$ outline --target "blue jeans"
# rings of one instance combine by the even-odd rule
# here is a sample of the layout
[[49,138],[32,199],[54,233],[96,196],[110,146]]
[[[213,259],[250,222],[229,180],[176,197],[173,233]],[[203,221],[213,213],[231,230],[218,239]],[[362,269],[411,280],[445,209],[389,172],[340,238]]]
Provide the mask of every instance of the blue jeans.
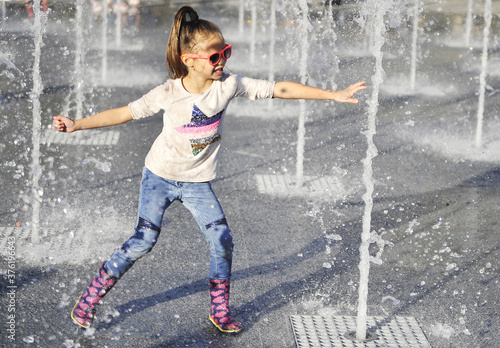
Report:
[[208,243],[210,251],[210,269],[209,276],[213,279],[230,279],[233,247],[232,237],[223,212],[219,202],[213,191],[209,182],[196,183],[172,181],[156,175],[144,167],[140,194],[138,218],[134,235],[124,243],[122,247],[115,252],[105,264],[104,267],[109,275],[119,279],[136,261],[147,253],[151,251],[158,239],[165,210],[176,200],[181,201],[186,208],[190,211],[198,224]]

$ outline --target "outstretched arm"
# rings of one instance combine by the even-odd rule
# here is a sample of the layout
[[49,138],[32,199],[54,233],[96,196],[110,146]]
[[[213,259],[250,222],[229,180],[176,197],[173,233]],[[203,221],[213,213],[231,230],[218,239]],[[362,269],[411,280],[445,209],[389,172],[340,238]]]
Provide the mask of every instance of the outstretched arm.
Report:
[[346,103],[358,103],[358,99],[352,98],[354,94],[361,90],[363,90],[367,88],[364,81],[353,84],[344,90],[338,91],[324,90],[320,88],[307,86],[299,83],[287,81],[275,83],[274,96],[275,98],[288,99],[307,99],[330,100]]
[[52,128],[57,131],[70,133],[79,130],[98,128],[106,127],[121,124],[132,120],[132,116],[127,105],[119,108],[108,110],[91,116],[76,120],[73,120],[61,115],[53,117],[53,121]]

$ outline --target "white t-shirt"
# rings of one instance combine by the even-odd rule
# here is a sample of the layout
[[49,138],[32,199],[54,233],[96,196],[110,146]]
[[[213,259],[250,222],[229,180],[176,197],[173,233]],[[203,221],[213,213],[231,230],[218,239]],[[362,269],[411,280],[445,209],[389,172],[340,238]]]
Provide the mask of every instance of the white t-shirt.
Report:
[[200,94],[192,94],[186,91],[180,79],[169,80],[164,84],[153,89],[136,101],[131,102],[128,106],[133,118],[138,119],[154,115],[160,111],[164,111],[162,131],[153,144],[145,160],[146,167],[157,175],[170,180],[188,182],[204,182],[212,180],[216,177],[218,164],[218,156],[222,134],[222,123],[224,115],[230,101],[235,97],[245,97],[251,99],[272,98],[274,90],[274,82],[249,78],[238,75],[230,75],[224,74],[220,80],[215,80],[207,90]]

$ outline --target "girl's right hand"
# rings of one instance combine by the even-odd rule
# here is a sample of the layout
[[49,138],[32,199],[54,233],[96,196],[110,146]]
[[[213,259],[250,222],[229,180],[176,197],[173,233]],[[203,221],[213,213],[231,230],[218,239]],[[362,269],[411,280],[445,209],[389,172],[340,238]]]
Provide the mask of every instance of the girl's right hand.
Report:
[[62,132],[71,133],[75,131],[75,121],[74,121],[67,117],[59,115],[60,116],[54,116],[53,118],[52,129],[57,130],[55,131]]

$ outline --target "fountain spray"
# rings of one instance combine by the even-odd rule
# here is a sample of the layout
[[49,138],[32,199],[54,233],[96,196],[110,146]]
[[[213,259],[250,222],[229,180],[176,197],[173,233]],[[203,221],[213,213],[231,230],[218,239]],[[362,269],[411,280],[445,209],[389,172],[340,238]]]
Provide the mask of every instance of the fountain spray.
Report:
[[[238,25],[239,29],[239,33],[241,37],[244,35],[244,14],[245,4],[244,0],[240,0],[239,3]],[[107,0],[103,0],[105,1]]]
[[[306,101],[302,99],[299,102],[299,118],[297,134],[297,153],[296,176],[296,187],[302,187],[304,182],[303,169],[305,138],[305,128],[306,106]],[[309,34],[310,24],[308,18],[308,5],[307,0],[299,0],[299,8],[302,13],[302,37],[301,44],[300,71],[301,83],[306,85],[307,79],[307,68],[309,44]]]
[[275,78],[275,52],[276,30],[276,0],[271,0],[270,21],[270,40],[269,57],[270,55],[269,64],[269,74],[268,79],[273,82]]
[[6,20],[6,0],[2,0],[2,28],[4,27]]
[[115,25],[115,41],[116,47],[118,50],[121,46],[122,38],[122,8],[121,3],[122,2],[118,1],[116,6]]
[[467,12],[465,26],[465,39],[466,47],[469,47],[471,43],[472,22],[472,17],[473,19],[472,13],[473,1],[475,0],[468,0]]
[[40,0],[33,2],[34,18],[34,24],[33,28],[34,38],[34,45],[33,84],[33,88],[31,94],[32,106],[33,104],[32,113],[32,177],[32,226],[31,241],[34,245],[39,243],[39,231],[40,207],[42,191],[39,184],[42,172],[40,161],[41,120],[41,108],[40,97],[43,90],[43,86],[40,71],[40,65],[41,49],[43,41],[43,30],[41,8]]
[[76,0],[76,16],[75,21],[76,43],[75,59],[74,63],[75,71],[76,103],[76,114],[75,119],[81,119],[83,116],[83,97],[83,63],[84,59],[83,54],[83,43],[84,39],[83,34],[83,8],[84,0]]
[[[275,53],[276,31],[276,0],[271,0],[270,21],[270,32],[269,63],[269,70],[268,81],[275,81]],[[273,104],[273,100],[269,98],[269,108],[272,108]]]
[[417,60],[418,34],[419,24],[420,4],[420,0],[414,0],[413,12],[412,37],[411,63],[410,74],[410,87],[411,91],[415,91],[416,87],[416,80]]
[[256,46],[256,40],[257,18],[257,3],[256,5],[257,0],[253,0],[251,4],[251,32],[250,36],[251,36],[250,57],[250,62],[252,65],[255,64],[255,58],[256,52],[255,54]]
[[102,39],[102,45],[101,72],[101,82],[104,86],[107,80],[108,51],[107,46],[107,35],[108,19],[107,15],[108,9],[108,4],[107,0],[102,0],[102,6],[103,10],[102,17],[102,36],[101,41]]
[[484,112],[485,92],[486,84],[487,62],[488,57],[489,35],[492,19],[492,0],[485,0],[484,18],[485,24],[484,23],[483,42],[483,50],[482,54],[480,80],[479,96],[477,118],[476,137],[475,142],[476,148],[481,147],[482,141],[482,136],[483,120]]
[[384,20],[385,14],[392,5],[392,0],[382,2],[375,0],[370,0],[365,3],[366,13],[372,13],[373,33],[371,47],[372,53],[375,57],[375,72],[372,78],[373,85],[371,98],[368,102],[369,106],[368,111],[368,128],[365,133],[367,140],[368,146],[363,164],[364,169],[363,176],[363,180],[366,190],[363,198],[365,205],[364,213],[362,223],[362,229],[360,251],[360,261],[359,265],[360,277],[356,327],[356,340],[366,340],[367,322],[367,303],[370,262],[369,248],[371,236],[371,218],[373,206],[373,199],[374,185],[372,161],[377,155],[378,151],[374,143],[373,138],[376,132],[376,116],[378,111],[380,86],[383,81],[383,77],[384,73],[382,65],[383,54],[382,53],[382,47],[385,41],[385,34],[386,30]]

